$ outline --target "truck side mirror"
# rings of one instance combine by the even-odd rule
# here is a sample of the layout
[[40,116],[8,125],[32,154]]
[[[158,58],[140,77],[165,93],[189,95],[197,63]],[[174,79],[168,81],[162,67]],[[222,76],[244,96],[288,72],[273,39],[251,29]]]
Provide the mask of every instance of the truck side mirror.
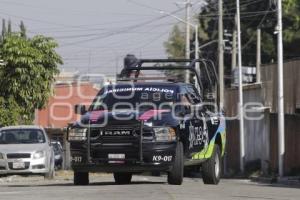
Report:
[[75,114],[83,115],[87,112],[86,109],[85,105],[83,105],[77,104],[79,105],[75,105]]

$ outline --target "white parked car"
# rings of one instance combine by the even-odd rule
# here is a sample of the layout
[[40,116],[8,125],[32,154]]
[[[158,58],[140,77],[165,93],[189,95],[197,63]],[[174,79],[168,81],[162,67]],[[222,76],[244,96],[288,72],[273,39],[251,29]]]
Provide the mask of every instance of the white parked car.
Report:
[[45,176],[45,178],[53,178],[54,174],[54,152],[49,139],[43,128],[36,126],[12,126],[8,127],[4,127],[0,129],[0,175],[25,174],[39,174]]

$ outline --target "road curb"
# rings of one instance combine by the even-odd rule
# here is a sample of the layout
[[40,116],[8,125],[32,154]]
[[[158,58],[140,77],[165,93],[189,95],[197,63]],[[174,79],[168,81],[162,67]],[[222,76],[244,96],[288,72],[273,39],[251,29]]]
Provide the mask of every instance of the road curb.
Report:
[[300,186],[300,177],[281,177],[283,178],[278,177],[277,179],[277,183],[280,184],[294,186]]
[[277,177],[250,177],[250,180],[254,182],[270,184],[277,184],[293,186],[300,186],[300,177],[281,177],[283,178]]

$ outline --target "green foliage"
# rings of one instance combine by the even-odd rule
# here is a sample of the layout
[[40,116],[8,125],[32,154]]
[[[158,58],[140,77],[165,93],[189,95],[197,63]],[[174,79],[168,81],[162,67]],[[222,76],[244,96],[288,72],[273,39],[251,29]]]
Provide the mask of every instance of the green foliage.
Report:
[[21,109],[17,103],[15,102],[13,97],[9,97],[8,99],[4,99],[3,97],[0,97],[0,126],[16,125],[16,121],[17,123],[19,121],[19,117],[21,114],[22,113]]
[[[277,47],[277,35],[274,33],[277,21],[276,12],[276,6],[273,1],[266,3],[266,1],[241,1],[241,17],[242,41],[243,65],[255,65],[256,61],[256,31],[258,27],[261,28],[262,36],[262,63],[266,64],[274,62],[277,60],[276,45]],[[291,59],[300,57],[300,0],[283,0],[283,25],[284,59]],[[218,39],[218,9],[216,0],[207,1],[208,5],[204,8],[202,10],[198,17],[199,21],[199,39],[200,45]],[[224,27],[229,33],[233,32],[235,26],[234,21],[234,16],[236,12],[236,0],[224,0]],[[217,44],[215,43],[201,49],[201,56],[217,62],[218,57],[217,50]],[[184,51],[184,45],[179,44],[179,45],[166,46],[166,52],[171,57],[177,56],[176,52],[180,52]],[[226,51],[225,54],[225,65],[229,74],[231,67],[231,52]],[[166,44],[176,41],[170,37]],[[183,34],[180,39],[176,39],[181,42],[185,39]],[[171,33],[173,36],[175,33]],[[228,42],[226,45],[229,46]]]
[[288,59],[292,59],[296,57],[300,57],[300,48],[299,44],[300,40],[300,0],[284,0],[283,3],[283,30],[284,50],[284,57]]
[[[164,44],[166,51],[167,54],[169,58],[177,59],[181,58],[185,58],[185,39],[184,35],[180,29],[181,28],[177,25],[176,24],[173,28],[172,32],[170,34],[168,41],[167,40]],[[176,77],[176,79],[180,80],[184,80],[184,73],[182,73],[182,70],[168,70],[165,72],[166,76],[172,77]]]
[[175,25],[169,37],[168,41],[165,42],[164,45],[169,58],[184,58],[185,56],[185,41],[184,36],[181,31],[177,24]]
[[[0,97],[6,100],[7,99],[12,98],[20,108],[18,113],[19,115],[17,122],[27,123],[33,120],[35,109],[44,107],[51,93],[51,84],[53,83],[55,75],[59,73],[58,65],[62,63],[62,59],[55,51],[55,49],[58,45],[53,39],[39,35],[32,38],[27,38],[24,24],[23,23],[20,33],[12,33],[5,36],[0,47],[0,57],[5,61],[5,65],[0,67]],[[0,123],[3,121],[7,121],[4,115],[3,119],[0,115]],[[12,107],[6,106],[8,110]]]
[[6,24],[5,19],[2,19],[2,27],[1,38],[1,42],[2,42],[7,32],[6,29]]
[[12,24],[10,19],[8,22],[7,34],[11,34],[12,32]]
[[23,22],[24,21],[21,21],[20,26],[20,31],[21,37],[27,38],[26,32],[26,28]]

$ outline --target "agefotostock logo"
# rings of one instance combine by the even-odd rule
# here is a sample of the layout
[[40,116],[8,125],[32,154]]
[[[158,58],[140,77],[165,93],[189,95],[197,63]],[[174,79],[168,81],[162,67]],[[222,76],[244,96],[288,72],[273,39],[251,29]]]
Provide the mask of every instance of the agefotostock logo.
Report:
[[[121,89],[115,85],[111,85],[109,87],[104,86],[97,95],[89,95],[78,86],[93,82],[94,84],[103,85],[105,82],[105,76],[102,74],[92,74],[79,76],[78,75],[77,82],[68,85],[70,88],[67,93],[54,96],[56,102],[50,105],[49,111],[50,117],[54,120],[59,121],[61,120],[74,121],[74,105],[67,100],[73,97],[79,98],[85,104],[90,119],[93,123],[103,127],[107,124],[110,119],[122,121],[135,120],[141,120],[141,113],[148,111],[153,112],[152,117],[153,120],[161,120],[165,113],[171,114],[173,119],[180,120],[184,120],[188,118],[196,118],[200,119],[205,117],[205,113],[220,113],[217,104],[210,102],[203,102],[196,104],[188,104],[180,101],[180,93],[178,97],[172,95],[174,91],[163,89],[164,93],[159,90],[145,91],[139,87],[135,87],[134,83],[130,82],[124,83]],[[264,117],[263,109],[264,105],[258,102],[248,102],[243,105],[244,118],[247,120],[262,120]],[[223,112],[225,120],[236,120],[240,119],[240,112],[237,112],[235,116],[227,116],[226,111]],[[146,102],[143,98],[148,97],[151,92],[153,98]],[[76,115],[76,119],[80,124],[82,121],[80,115]],[[114,99],[112,103],[110,100],[103,101],[109,96]],[[61,113],[55,111],[64,109],[64,116],[61,116]],[[182,107],[187,113],[182,116]],[[76,88],[75,90],[71,88],[75,84]],[[235,107],[239,108],[238,102]],[[134,103],[131,99],[135,99]],[[80,125],[85,125],[85,122]]]

